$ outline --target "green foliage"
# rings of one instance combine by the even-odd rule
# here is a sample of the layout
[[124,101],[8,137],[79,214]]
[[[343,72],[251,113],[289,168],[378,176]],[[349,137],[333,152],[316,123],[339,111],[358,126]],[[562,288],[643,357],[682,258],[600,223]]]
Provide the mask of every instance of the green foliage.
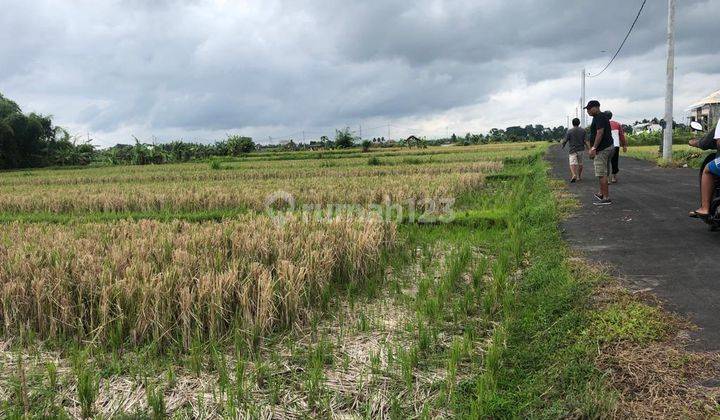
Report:
[[591,323],[585,334],[595,341],[605,343],[623,340],[639,343],[644,343],[662,338],[667,328],[667,323],[663,322],[663,318],[659,309],[639,302],[630,302],[613,304],[608,307],[593,314],[591,318]]
[[672,162],[668,162],[662,159],[661,151],[657,145],[652,146],[636,146],[630,147],[624,156],[647,160],[656,162],[661,166],[670,166],[677,167],[686,165],[693,168],[699,168],[707,155],[713,151],[706,151],[686,145],[677,145],[673,147],[672,156]]
[[75,142],[70,140],[66,132],[53,126],[50,117],[31,113],[27,115],[23,113],[18,105],[0,94],[0,169],[35,167],[66,161],[70,164],[79,164],[83,162],[88,152],[92,152],[92,146],[85,144],[78,146]]
[[57,389],[58,383],[58,370],[56,364],[51,361],[46,363],[46,367],[48,379],[48,383],[49,387],[53,390]]
[[341,130],[336,130],[335,147],[342,148],[348,148],[353,147],[357,138],[353,135],[348,127]]
[[219,170],[223,169],[219,159],[215,158],[212,158],[210,162],[210,169],[215,170]]
[[460,137],[453,133],[449,138],[450,142],[464,145],[477,144],[482,144],[498,142],[544,141],[554,141],[562,139],[565,135],[567,128],[563,126],[551,127],[545,127],[541,124],[518,126],[512,126],[505,129],[493,128],[485,135],[479,134],[466,133],[465,137]]
[[381,160],[377,157],[376,156],[372,156],[372,157],[368,159],[368,165],[373,166],[378,166],[382,164]]
[[[500,244],[502,250],[492,267],[492,279],[485,292],[484,309],[496,326],[489,346],[486,350],[483,369],[472,385],[461,386],[457,391],[464,394],[460,409],[468,418],[556,418],[560,417],[599,418],[611,414],[613,396],[603,383],[602,373],[593,365],[597,347],[583,337],[591,323],[589,299],[593,279],[573,277],[567,266],[565,247],[557,229],[557,211],[552,193],[548,187],[545,164],[539,159],[508,159],[503,172],[512,173],[521,172],[531,165],[533,175],[494,181],[495,187],[507,189],[504,201],[507,207],[507,233]],[[522,278],[515,280],[511,273],[522,268]]]
[[93,417],[95,401],[97,397],[99,389],[99,380],[96,373],[88,362],[87,355],[83,352],[76,354],[73,363],[73,369],[75,373],[77,384],[77,396],[81,409],[81,414],[83,418],[89,418]]
[[256,146],[250,137],[234,135],[213,144],[205,144],[176,141],[160,144],[144,142],[134,137],[135,144],[118,144],[109,148],[98,150],[91,144],[91,139],[83,140],[73,137],[64,129],[53,125],[50,117],[32,113],[25,115],[16,103],[0,95],[0,169],[7,169],[48,166],[79,166],[93,163],[109,165],[124,164],[145,165],[187,161],[215,156],[243,156],[255,150]]
[[154,420],[161,420],[167,418],[165,398],[162,389],[158,389],[149,385],[146,389],[147,403],[151,410],[152,414],[151,418]]
[[225,142],[227,149],[229,155],[234,156],[238,156],[243,155],[249,153],[255,149],[255,144],[251,138],[237,135],[232,135],[234,136],[229,136]]
[[[659,146],[662,142],[663,134],[660,130],[656,132],[642,132],[635,134],[627,134],[626,138],[629,146],[634,146],[655,145]],[[687,144],[690,139],[702,136],[699,134],[695,133],[688,129],[684,128],[676,128],[673,133],[673,144]]]

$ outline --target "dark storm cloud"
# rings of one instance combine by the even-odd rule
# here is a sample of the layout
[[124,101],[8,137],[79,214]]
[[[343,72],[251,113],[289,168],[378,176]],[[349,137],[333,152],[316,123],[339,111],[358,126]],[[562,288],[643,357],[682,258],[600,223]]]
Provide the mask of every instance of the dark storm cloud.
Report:
[[[313,0],[289,1],[174,1],[170,0],[97,2],[86,0],[73,2],[4,0],[0,23],[0,91],[32,109],[55,115],[58,123],[99,133],[102,142],[126,141],[126,134],[169,136],[185,133],[201,137],[234,130],[273,135],[289,129],[340,126],[366,120],[431,120],[450,111],[485,104],[524,83],[528,86],[574,75],[586,64],[590,72],[601,69],[633,20],[641,1],[491,0],[480,1],[394,0],[356,2]],[[663,90],[666,1],[649,0],[634,32],[607,79],[589,82],[593,93],[610,95],[611,83],[629,101],[658,99]],[[715,40],[720,39],[720,29],[715,22],[720,0],[689,0],[678,3],[678,72],[704,74],[718,79],[720,60]],[[484,109],[484,121],[503,123],[503,109]],[[472,120],[471,110],[459,119]]]

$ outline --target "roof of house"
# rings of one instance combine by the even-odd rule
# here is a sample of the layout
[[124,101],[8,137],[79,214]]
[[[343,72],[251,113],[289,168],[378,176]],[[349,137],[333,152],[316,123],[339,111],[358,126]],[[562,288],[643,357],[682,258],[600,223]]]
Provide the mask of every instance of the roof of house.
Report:
[[720,104],[720,90],[712,93],[706,97],[688,107],[688,110],[700,107],[711,104]]
[[640,123],[632,126],[632,128],[637,129],[645,128],[650,127],[662,127],[661,125],[657,123],[650,122],[648,123]]

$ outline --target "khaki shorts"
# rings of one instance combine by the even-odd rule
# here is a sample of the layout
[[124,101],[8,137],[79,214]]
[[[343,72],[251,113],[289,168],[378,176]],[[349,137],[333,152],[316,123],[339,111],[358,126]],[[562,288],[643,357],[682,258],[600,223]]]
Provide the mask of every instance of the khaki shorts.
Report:
[[596,177],[604,177],[610,175],[610,162],[614,152],[613,148],[609,147],[600,151],[597,151],[594,160],[594,169]]
[[577,165],[582,166],[583,164],[583,156],[584,152],[580,151],[578,152],[570,153],[569,156],[569,164],[572,165]]

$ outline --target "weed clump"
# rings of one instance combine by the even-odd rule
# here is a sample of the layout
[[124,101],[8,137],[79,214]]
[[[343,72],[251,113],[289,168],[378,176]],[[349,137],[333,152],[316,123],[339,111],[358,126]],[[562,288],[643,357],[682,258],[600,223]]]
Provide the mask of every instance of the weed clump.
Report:
[[627,303],[615,303],[593,314],[587,334],[595,340],[604,343],[608,343],[622,340],[640,344],[661,339],[668,327],[668,323],[663,321],[663,317],[660,309],[638,302],[631,302]]
[[211,158],[210,164],[209,166],[211,170],[219,170],[223,169],[223,167],[219,159],[215,158],[213,158],[212,160]]

